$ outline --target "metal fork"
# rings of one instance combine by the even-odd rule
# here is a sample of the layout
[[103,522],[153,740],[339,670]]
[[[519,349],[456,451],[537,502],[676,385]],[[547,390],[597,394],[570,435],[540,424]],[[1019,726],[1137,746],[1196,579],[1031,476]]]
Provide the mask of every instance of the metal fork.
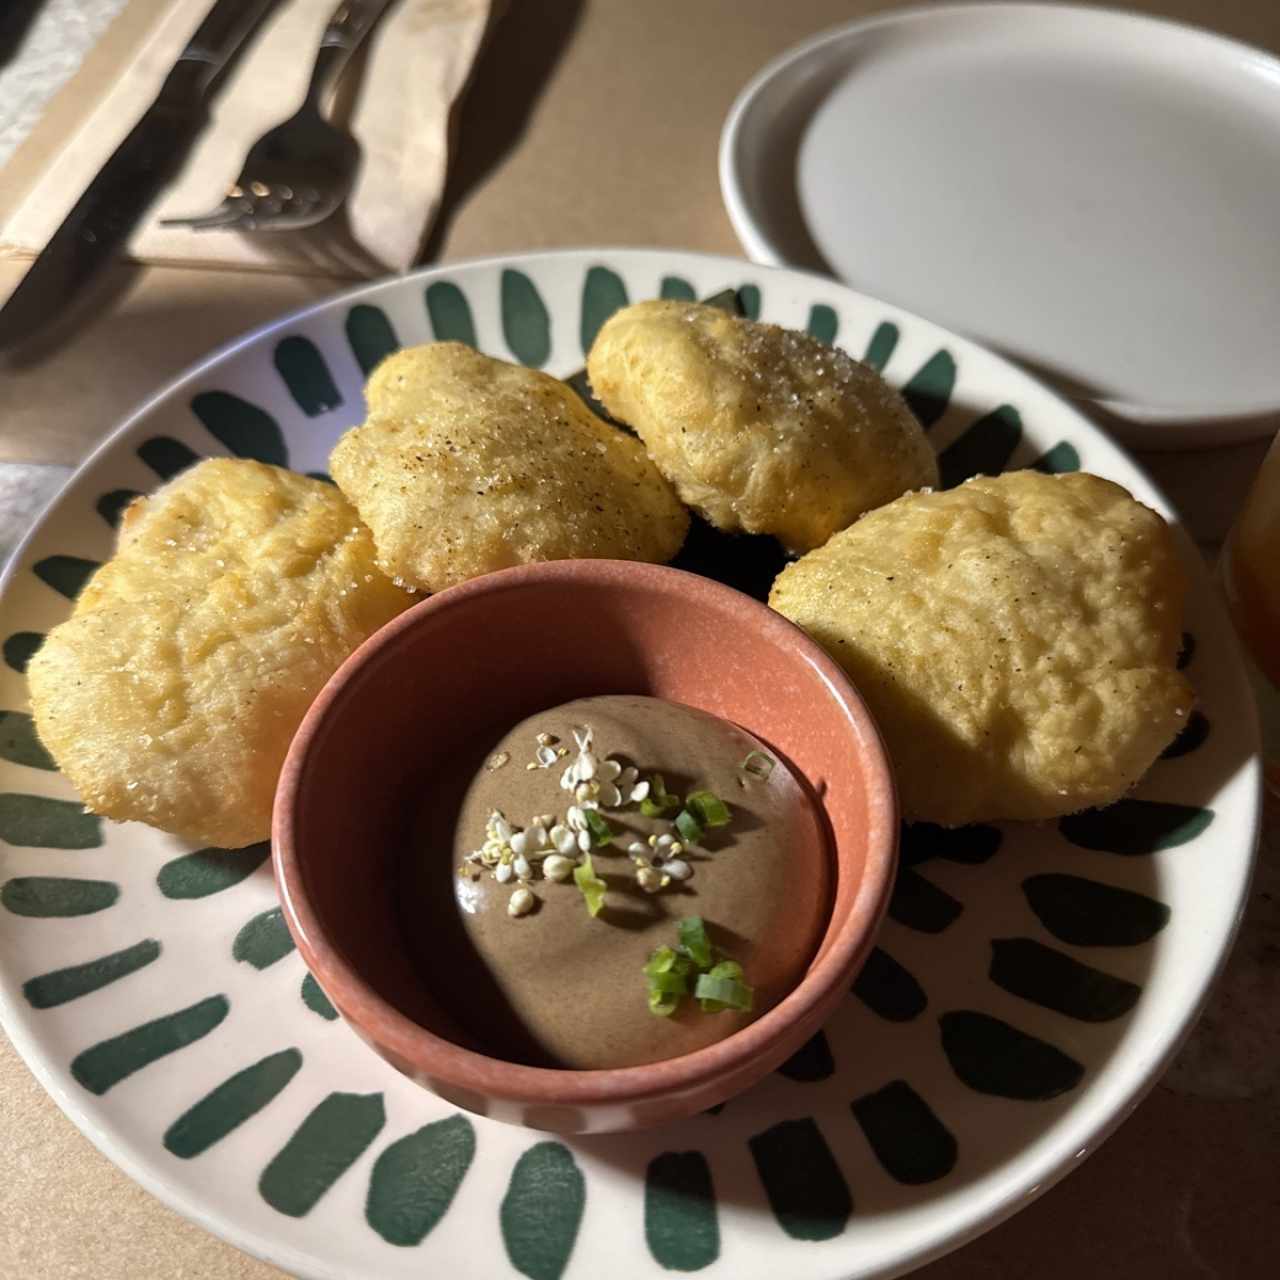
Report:
[[391,0],[343,0],[326,25],[303,104],[293,116],[261,136],[247,153],[241,172],[218,207],[200,216],[164,219],[163,226],[185,226],[193,229],[288,230],[312,226],[326,219],[341,205],[353,187],[359,161],[359,144],[349,132],[328,122],[320,107],[352,56]]

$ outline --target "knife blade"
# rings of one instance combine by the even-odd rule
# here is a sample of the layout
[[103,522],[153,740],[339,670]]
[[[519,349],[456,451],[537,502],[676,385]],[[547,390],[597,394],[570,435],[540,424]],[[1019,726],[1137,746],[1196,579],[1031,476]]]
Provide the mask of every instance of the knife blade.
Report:
[[209,120],[209,102],[221,72],[276,0],[216,0],[168,73],[154,101],[90,183],[0,311],[0,349],[20,345],[57,318],[107,263],[114,259],[148,208],[178,171],[192,145]]

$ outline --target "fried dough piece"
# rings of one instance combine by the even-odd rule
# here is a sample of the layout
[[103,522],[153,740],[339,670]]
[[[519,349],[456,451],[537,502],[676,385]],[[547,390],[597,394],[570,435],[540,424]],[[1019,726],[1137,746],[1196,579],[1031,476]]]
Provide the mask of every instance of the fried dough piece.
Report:
[[52,629],[27,672],[38,734],[91,811],[116,820],[139,820],[203,845],[239,847],[268,837],[275,783],[292,735],[321,686],[357,645],[413,601],[374,567],[371,536],[336,487],[251,460],[213,459],[189,469],[150,497],[136,500],[125,513],[116,554],[87,583],[69,620]]
[[674,484],[682,499],[722,530],[775,534],[790,550],[802,552],[819,546],[862,514],[913,489],[938,483],[937,461],[929,442],[902,398],[870,367],[804,333],[742,319],[712,306],[669,301],[647,301],[618,310],[599,331],[588,358],[590,385],[610,414],[636,429],[661,472]]
[[330,457],[331,474],[373,532],[380,566],[392,577],[414,588],[436,591],[486,572],[528,562],[578,558],[614,558],[663,562],[678,552],[688,527],[687,513],[637,441],[594,416],[567,385],[543,373],[487,357],[462,344],[448,341],[407,349],[388,358],[374,371],[367,388],[370,420],[344,435]]
[[1046,819],[1115,800],[1131,788],[1185,723],[1193,693],[1174,665],[1181,635],[1184,580],[1165,521],[1112,482],[1085,474],[1050,476],[1022,470],[996,478],[978,478],[946,493],[908,495],[868,516],[781,572],[769,603],[812,635],[845,668],[874,712],[894,763],[905,817],[948,825],[1004,819]]

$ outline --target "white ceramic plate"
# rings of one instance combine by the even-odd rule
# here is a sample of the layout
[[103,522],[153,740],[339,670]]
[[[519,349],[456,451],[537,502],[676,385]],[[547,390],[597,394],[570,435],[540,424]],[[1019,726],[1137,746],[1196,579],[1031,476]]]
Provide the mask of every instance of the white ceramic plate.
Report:
[[783,1071],[713,1115],[640,1134],[566,1141],[460,1114],[399,1076],[332,1016],[281,925],[265,851],[197,853],[143,826],[105,824],[85,815],[31,737],[21,666],[95,563],[110,554],[119,506],[197,456],[236,453],[317,471],[343,428],[361,420],[363,371],[390,348],[448,334],[563,375],[575,369],[602,318],[629,298],[709,295],[734,286],[748,312],[814,331],[881,365],[927,425],[950,483],[979,467],[1083,468],[1112,477],[1158,508],[1162,498],[1122,453],[1064,402],[1007,362],[931,324],[814,276],[676,252],[599,250],[536,255],[453,266],[359,289],[246,336],[158,392],[81,467],[10,565],[0,622],[0,1009],[6,1029],[43,1084],[89,1137],[144,1186],[198,1223],[295,1274],[347,1280],[448,1275],[452,1280],[633,1278],[681,1269],[734,1280],[813,1280],[892,1275],[946,1250],[1005,1217],[1079,1163],[1149,1088],[1188,1026],[1229,943],[1246,888],[1259,808],[1253,713],[1229,626],[1193,553],[1189,667],[1203,706],[1176,756],[1162,761],[1122,807],[1059,825],[908,831],[893,907],[870,966],[832,1023]]
[[825,33],[772,62],[744,89],[725,123],[720,156],[722,192],[738,235],[754,260],[827,270],[859,289],[918,311],[1020,359],[1070,393],[1098,405],[1124,440],[1143,447],[1180,448],[1224,443],[1273,432],[1280,421],[1280,371],[1273,354],[1280,325],[1280,238],[1275,235],[1275,210],[1280,207],[1280,62],[1259,50],[1171,22],[1115,11],[1042,4],[975,4],[898,10]]

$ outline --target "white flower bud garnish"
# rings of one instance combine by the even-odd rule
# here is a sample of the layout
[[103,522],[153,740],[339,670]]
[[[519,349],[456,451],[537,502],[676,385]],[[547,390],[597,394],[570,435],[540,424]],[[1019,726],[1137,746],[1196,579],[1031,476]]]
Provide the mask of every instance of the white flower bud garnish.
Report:
[[[548,879],[559,882],[566,880],[572,873],[575,863],[573,859],[557,854],[552,854],[543,861],[543,874]],[[572,838],[569,845],[572,847]]]
[[598,803],[605,808],[614,808],[620,806],[623,799],[622,794],[618,787],[612,783],[606,782],[600,785],[598,796]]
[[540,746],[535,753],[535,758],[537,763],[540,767],[547,768],[556,763],[558,757],[554,748],[550,746]]
[[578,847],[582,852],[586,853],[590,852],[592,845],[592,838],[589,830],[581,830],[577,836],[577,841]]
[[500,883],[506,883],[510,881],[514,875],[512,864],[505,861],[499,863],[494,870],[494,877]]
[[634,841],[627,847],[627,854],[633,858],[647,858],[649,851],[648,846],[638,841]]
[[680,859],[676,858],[665,863],[663,871],[675,881],[684,881],[692,875],[692,868],[688,863]]
[[599,764],[597,775],[602,782],[607,782],[616,780],[622,772],[622,766],[616,759],[607,758]]
[[636,879],[641,888],[647,893],[656,893],[669,882],[669,877],[658,869],[651,866],[644,866],[637,870]]
[[628,796],[629,802],[638,803],[650,796],[651,784],[646,780],[635,784],[630,790]]
[[576,840],[574,832],[569,828],[561,824],[556,824],[551,828],[550,837],[552,843],[559,854],[566,854],[572,851],[576,846]]
[[517,855],[523,855],[526,851],[528,840],[528,832],[520,831],[514,833],[510,838],[509,844],[513,853]]
[[585,829],[586,824],[583,809],[578,806],[570,806],[566,813],[566,822],[570,829],[576,832],[579,832]]
[[516,876],[522,880],[531,878],[532,874],[532,867],[528,859],[521,855],[515,858],[512,865]]
[[545,849],[548,843],[547,831],[541,821],[537,821],[527,829],[528,847],[531,851],[539,851]]
[[513,833],[510,823],[499,813],[495,813],[491,820],[492,829],[495,837],[505,842],[509,841]]
[[511,895],[508,901],[507,908],[508,914],[513,917],[523,916],[532,910],[536,900],[534,894],[526,887],[520,885]]

